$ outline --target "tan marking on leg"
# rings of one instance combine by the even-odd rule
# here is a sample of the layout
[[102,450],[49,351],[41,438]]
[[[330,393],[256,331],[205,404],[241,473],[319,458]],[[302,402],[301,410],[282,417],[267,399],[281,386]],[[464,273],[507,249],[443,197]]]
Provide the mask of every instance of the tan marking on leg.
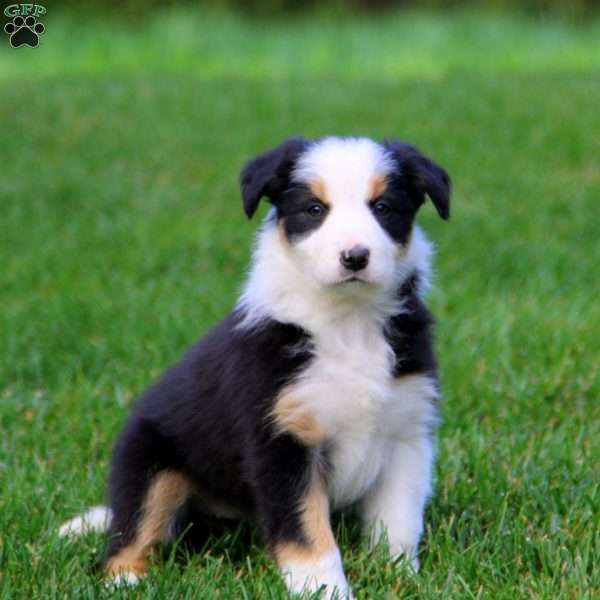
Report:
[[313,180],[309,184],[309,188],[316,198],[324,204],[328,205],[330,204],[328,196],[328,192],[327,187],[324,181],[320,179]]
[[316,446],[322,443],[326,437],[324,432],[313,415],[309,413],[293,395],[293,393],[283,393],[276,402],[272,414],[273,420],[279,431],[292,434],[305,444],[309,446]]
[[192,487],[188,478],[178,472],[166,470],[157,474],[151,484],[147,493],[135,536],[132,542],[122,549],[108,561],[106,568],[107,575],[115,575],[121,573],[133,573],[139,576],[145,574],[148,568],[147,559],[156,543],[168,541],[169,533],[169,527],[176,512],[180,508],[191,493]]
[[314,561],[327,554],[333,552],[337,548],[331,527],[330,520],[329,502],[325,483],[320,475],[315,470],[308,493],[305,498],[302,513],[303,532],[307,543],[291,542],[280,543],[274,548],[275,557],[280,565],[298,562]]
[[135,545],[131,545],[124,548],[116,555],[109,560],[106,566],[106,574],[110,576],[114,576],[122,574],[131,573],[139,577],[144,576],[148,570],[147,556]]
[[383,194],[387,186],[387,182],[385,177],[381,175],[374,175],[371,181],[369,199],[373,200],[377,198]]

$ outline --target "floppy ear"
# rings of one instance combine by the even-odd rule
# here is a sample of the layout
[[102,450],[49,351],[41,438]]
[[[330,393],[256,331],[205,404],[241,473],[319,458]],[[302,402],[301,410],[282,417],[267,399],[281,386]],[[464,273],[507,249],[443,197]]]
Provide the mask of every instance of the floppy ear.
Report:
[[308,146],[308,141],[302,138],[297,137],[286,140],[276,147],[250,160],[243,168],[240,176],[240,180],[244,209],[248,218],[252,218],[258,206],[260,199],[264,196],[268,197],[271,201],[275,200],[277,195],[282,192],[289,183],[289,177],[295,161],[299,155]]
[[446,171],[424,155],[414,146],[398,141],[384,141],[383,145],[396,159],[401,175],[405,176],[416,194],[417,208],[423,203],[425,194],[431,199],[440,217],[446,220],[450,217],[451,179]]

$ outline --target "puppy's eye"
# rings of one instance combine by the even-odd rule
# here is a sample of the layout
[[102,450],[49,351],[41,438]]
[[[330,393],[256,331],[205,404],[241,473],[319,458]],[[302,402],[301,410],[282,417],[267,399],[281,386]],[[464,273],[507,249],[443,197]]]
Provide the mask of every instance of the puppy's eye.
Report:
[[326,209],[322,203],[318,202],[313,202],[305,209],[307,214],[311,217],[316,219],[321,218],[325,215]]
[[373,213],[377,216],[384,216],[388,215],[391,210],[390,205],[384,201],[379,200],[372,204],[372,209]]

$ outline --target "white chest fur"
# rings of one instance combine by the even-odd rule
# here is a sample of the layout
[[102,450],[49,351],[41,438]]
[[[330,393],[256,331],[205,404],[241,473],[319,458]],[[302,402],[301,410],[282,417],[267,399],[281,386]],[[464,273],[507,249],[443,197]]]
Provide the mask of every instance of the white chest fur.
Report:
[[435,382],[427,376],[419,374],[407,376],[393,382],[389,387],[387,400],[372,412],[371,426],[362,428],[358,425],[350,429],[340,431],[333,437],[330,458],[332,469],[332,477],[330,481],[330,496],[334,507],[342,507],[352,503],[363,497],[375,482],[382,470],[386,468],[393,450],[401,443],[411,443],[415,440],[429,435],[429,430],[435,423],[437,418],[434,399],[438,396]]
[[330,495],[334,506],[345,506],[359,499],[375,482],[395,441],[420,428],[431,418],[432,406],[429,401],[435,387],[423,376],[413,376],[397,380],[391,375],[395,355],[384,337],[382,324],[363,315],[345,315],[343,320],[323,325],[314,337],[314,360],[293,387],[293,397],[302,407],[302,412],[310,414],[326,437],[329,451],[328,458],[331,466]]
[[325,331],[315,339],[316,358],[313,366],[307,374],[307,380],[314,389],[317,406],[312,407],[313,413],[326,433],[329,441],[329,459],[331,464],[330,495],[334,505],[343,506],[356,500],[375,481],[383,463],[387,442],[381,434],[385,408],[392,401],[393,383],[391,372],[394,358],[393,353],[383,335],[381,324],[357,319],[340,325],[335,331]]

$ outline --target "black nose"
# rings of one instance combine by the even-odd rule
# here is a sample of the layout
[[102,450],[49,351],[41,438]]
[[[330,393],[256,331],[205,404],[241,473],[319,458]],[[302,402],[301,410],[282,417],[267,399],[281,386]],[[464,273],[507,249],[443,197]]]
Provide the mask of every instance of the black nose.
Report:
[[368,264],[370,252],[368,248],[360,245],[356,245],[348,251],[343,251],[340,256],[340,263],[347,269],[355,272],[364,269]]

